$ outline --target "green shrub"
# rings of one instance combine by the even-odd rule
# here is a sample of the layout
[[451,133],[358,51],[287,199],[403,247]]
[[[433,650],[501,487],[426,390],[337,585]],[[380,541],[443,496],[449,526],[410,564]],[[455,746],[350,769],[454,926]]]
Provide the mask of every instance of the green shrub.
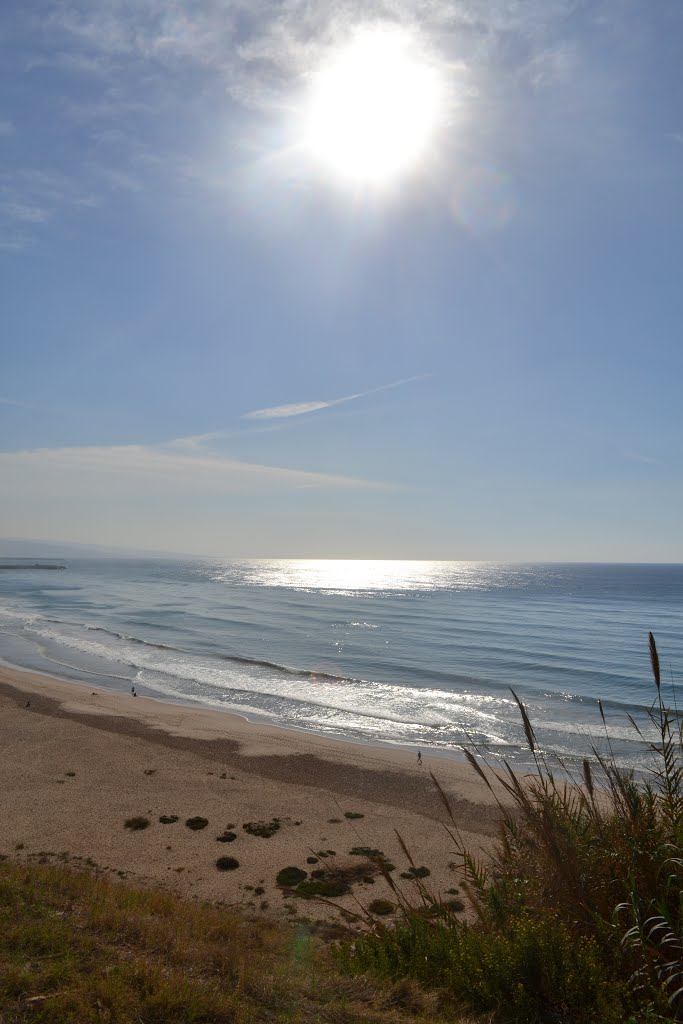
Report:
[[308,897],[319,896],[330,898],[343,896],[351,891],[349,885],[340,879],[330,878],[332,879],[313,879],[301,881],[294,890],[296,894]]
[[225,856],[217,859],[216,864],[217,869],[221,871],[236,870],[239,866],[239,861],[233,857]]
[[378,899],[370,902],[368,909],[371,914],[382,916],[388,915],[394,912],[396,908],[394,904],[387,900],[382,899]]
[[207,818],[199,816],[188,818],[185,823],[188,828],[195,831],[205,829],[209,823]]
[[140,816],[128,818],[124,823],[125,827],[131,830],[143,830],[149,827],[150,821],[147,817]]
[[291,888],[304,880],[307,876],[307,872],[297,867],[290,866],[284,868],[279,871],[276,877],[277,884],[283,887]]
[[227,831],[222,834],[216,837],[216,841],[223,843],[230,843],[236,840],[237,836],[235,832]]
[[176,823],[179,819],[177,815],[161,815],[158,819],[160,823],[165,824],[171,824]]
[[477,1012],[504,1012],[505,1020],[523,1023],[556,1019],[566,1024],[623,1024],[625,984],[605,977],[600,947],[593,939],[578,939],[560,922],[548,915],[535,920],[523,915],[512,923],[507,934],[490,934],[455,921],[434,923],[414,915],[399,921],[394,928],[358,939],[338,955],[350,970],[361,973],[371,970],[394,979],[411,977],[426,986],[444,989],[458,1003],[465,1003]]
[[244,823],[242,827],[247,834],[264,838],[271,838],[280,828],[280,819],[274,818],[269,822],[261,821]]
[[427,877],[432,873],[427,867],[416,867],[412,866],[405,872],[401,872],[400,877],[404,879],[419,879]]

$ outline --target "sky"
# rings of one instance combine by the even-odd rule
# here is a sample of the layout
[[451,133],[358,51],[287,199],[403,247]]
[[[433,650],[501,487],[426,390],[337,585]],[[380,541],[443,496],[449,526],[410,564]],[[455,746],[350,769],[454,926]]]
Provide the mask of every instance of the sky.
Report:
[[362,0],[5,0],[0,7],[0,536],[236,557],[430,558],[530,561],[683,561],[683,283],[683,5],[677,0]]

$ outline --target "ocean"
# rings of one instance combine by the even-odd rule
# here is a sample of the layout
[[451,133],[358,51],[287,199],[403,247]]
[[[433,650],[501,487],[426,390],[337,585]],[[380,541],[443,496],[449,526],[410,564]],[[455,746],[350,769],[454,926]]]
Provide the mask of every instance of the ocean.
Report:
[[613,751],[620,762],[641,770],[649,761],[646,743],[633,731],[628,715],[644,723],[645,738],[655,738],[644,717],[656,694],[648,662],[648,630],[656,636],[668,695],[683,669],[683,565],[514,564],[483,562],[67,558],[62,572],[21,569],[0,571],[0,658],[7,663],[129,693],[133,685],[141,695],[236,712],[251,719],[353,741],[397,745],[417,751],[461,756],[462,745],[487,747],[491,758],[524,767],[530,758],[512,688],[527,707],[541,749],[573,764],[605,742],[597,699],[603,700]]

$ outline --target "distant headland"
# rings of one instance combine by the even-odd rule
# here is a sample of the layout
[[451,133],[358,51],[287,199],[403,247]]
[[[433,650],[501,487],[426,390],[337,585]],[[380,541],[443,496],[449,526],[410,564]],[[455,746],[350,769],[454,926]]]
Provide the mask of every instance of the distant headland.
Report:
[[66,566],[62,564],[48,564],[36,562],[28,564],[27,563],[12,563],[0,564],[0,571],[19,570],[62,570],[66,569]]

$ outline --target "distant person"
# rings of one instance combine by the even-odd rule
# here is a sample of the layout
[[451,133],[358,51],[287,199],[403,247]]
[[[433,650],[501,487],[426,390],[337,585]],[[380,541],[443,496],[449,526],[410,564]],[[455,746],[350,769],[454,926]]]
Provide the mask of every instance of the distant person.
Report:
[[417,756],[417,763],[418,765],[422,765],[422,756],[420,751],[418,751]]

